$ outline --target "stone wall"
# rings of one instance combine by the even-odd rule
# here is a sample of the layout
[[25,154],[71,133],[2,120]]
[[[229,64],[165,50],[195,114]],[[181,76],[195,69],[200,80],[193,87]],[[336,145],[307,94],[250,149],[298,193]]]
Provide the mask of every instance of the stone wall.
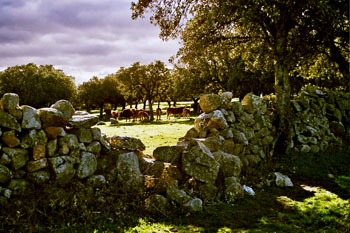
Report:
[[[205,204],[224,200],[230,202],[242,197],[247,194],[254,195],[253,189],[257,190],[278,180],[277,184],[292,185],[292,182],[279,173],[273,173],[267,166],[273,154],[276,129],[273,124],[274,110],[268,97],[261,98],[251,94],[246,95],[242,102],[232,101],[232,93],[226,92],[220,95],[212,94],[204,95],[199,99],[203,113],[195,119],[193,127],[173,146],[163,146],[155,149],[152,155],[144,155],[145,146],[139,139],[125,136],[105,137],[97,127],[92,127],[98,122],[98,117],[82,112],[76,112],[69,102],[60,100],[49,108],[35,109],[29,106],[19,106],[19,97],[15,94],[5,94],[1,100],[0,120],[1,134],[0,179],[0,204],[5,203],[13,196],[20,195],[50,184],[61,186],[79,183],[97,189],[101,188],[106,189],[117,186],[130,195],[146,193],[145,206],[150,212],[164,214],[174,208],[179,208],[187,212],[200,211]],[[329,149],[332,145],[340,145],[349,138],[349,93],[326,91],[307,86],[292,100],[294,121],[293,136],[290,147],[293,151],[312,152]]]

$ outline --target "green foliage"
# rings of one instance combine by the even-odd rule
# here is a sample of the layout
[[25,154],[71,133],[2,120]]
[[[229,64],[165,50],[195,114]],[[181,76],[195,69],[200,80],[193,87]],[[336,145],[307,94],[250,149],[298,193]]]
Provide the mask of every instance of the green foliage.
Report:
[[19,95],[21,104],[26,104],[38,108],[43,107],[47,107],[61,99],[65,99],[71,101],[75,98],[76,92],[76,88],[74,82],[74,78],[67,76],[60,70],[55,69],[52,65],[38,66],[30,62],[29,64],[25,65],[10,67],[0,73],[0,95],[11,92]]

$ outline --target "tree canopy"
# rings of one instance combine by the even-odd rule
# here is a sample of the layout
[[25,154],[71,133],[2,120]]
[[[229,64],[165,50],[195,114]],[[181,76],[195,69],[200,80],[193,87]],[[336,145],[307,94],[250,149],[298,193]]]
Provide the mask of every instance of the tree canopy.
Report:
[[76,87],[74,83],[74,78],[66,75],[62,70],[55,69],[52,65],[42,65],[38,66],[32,63],[28,63],[30,64],[10,67],[0,73],[0,95],[11,92],[19,95],[21,104],[29,105],[37,108],[50,106],[52,104],[61,99],[65,99],[71,101],[73,100],[76,94]]

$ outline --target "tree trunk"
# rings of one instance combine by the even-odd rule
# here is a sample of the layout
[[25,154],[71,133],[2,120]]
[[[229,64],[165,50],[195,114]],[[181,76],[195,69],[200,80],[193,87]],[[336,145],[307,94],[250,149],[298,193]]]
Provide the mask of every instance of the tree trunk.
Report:
[[169,108],[171,107],[171,101],[167,101]]
[[158,101],[158,108],[160,108],[160,101]]
[[329,43],[330,51],[330,56],[331,60],[332,60],[338,64],[339,70],[342,74],[343,76],[343,80],[342,84],[345,86],[345,90],[348,91],[350,90],[350,73],[349,68],[350,70],[349,63],[341,53],[338,47],[334,44],[334,40]]
[[104,105],[100,105],[100,118],[104,117],[103,116],[103,109]]
[[136,102],[135,105],[135,109],[139,108],[138,107],[138,102]]
[[173,107],[176,107],[176,101],[173,101]]
[[150,118],[151,121],[154,121],[153,108],[152,100],[150,99],[148,100],[149,104]]
[[143,109],[146,110],[146,105],[147,101],[146,99],[143,103]]
[[288,61],[285,60],[288,58],[282,58],[276,62],[275,67],[275,91],[277,99],[277,125],[276,146],[276,150],[282,152],[288,152],[289,150],[288,146],[291,139],[291,108],[290,101],[291,90],[289,74],[289,68]]

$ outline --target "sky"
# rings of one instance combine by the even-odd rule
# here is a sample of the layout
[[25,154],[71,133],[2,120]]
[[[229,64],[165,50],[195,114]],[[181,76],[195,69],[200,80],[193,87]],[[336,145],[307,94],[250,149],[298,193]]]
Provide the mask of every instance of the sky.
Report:
[[77,86],[95,76],[102,78],[109,74],[114,73],[121,67],[128,67],[133,63],[138,61],[142,64],[148,64],[158,59],[169,65],[168,60],[171,56],[175,55],[179,47],[178,41],[171,40],[166,42],[159,38],[159,28],[151,24],[148,18],[131,20],[131,0],[0,0],[0,71],[12,66],[33,63],[40,65],[52,64],[57,69],[63,70],[66,75],[74,76]]

